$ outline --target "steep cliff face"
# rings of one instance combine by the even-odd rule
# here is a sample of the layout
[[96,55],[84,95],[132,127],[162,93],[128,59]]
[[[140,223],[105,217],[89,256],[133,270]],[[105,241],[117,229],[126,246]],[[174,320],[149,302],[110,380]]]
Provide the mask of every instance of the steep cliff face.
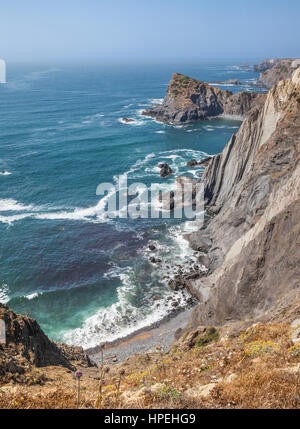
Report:
[[261,72],[258,82],[258,84],[267,88],[271,88],[275,85],[281,80],[285,80],[292,77],[295,70],[292,66],[294,60],[290,59],[285,59],[277,62],[273,64],[273,66],[266,69]]
[[75,369],[74,365],[79,363],[84,366],[92,366],[94,365],[81,347],[71,347],[67,345],[55,343],[46,336],[36,321],[28,317],[16,314],[3,304],[0,303],[0,321],[4,321],[5,329],[5,343],[0,343],[0,377],[14,377],[14,374],[23,374],[28,371],[32,366],[36,367],[53,366],[61,366],[71,370]]
[[191,122],[205,119],[222,115],[229,116],[236,116],[243,117],[246,113],[258,103],[264,102],[265,95],[245,92],[234,94],[229,91],[225,91],[207,84],[207,83],[178,74],[174,74],[169,84],[163,104],[154,107],[143,112],[144,115],[151,116],[162,122],[180,123]]
[[212,218],[202,229],[190,236],[191,246],[196,249],[201,248],[207,253],[206,259],[210,274],[206,277],[191,282],[190,289],[202,301],[194,315],[198,321],[223,323],[227,318],[240,319],[248,315],[257,316],[270,309],[284,296],[296,293],[299,300],[300,270],[300,123],[300,70],[296,70],[292,79],[280,82],[269,92],[265,104],[252,110],[236,135],[232,137],[222,153],[212,159],[204,175],[205,196]]

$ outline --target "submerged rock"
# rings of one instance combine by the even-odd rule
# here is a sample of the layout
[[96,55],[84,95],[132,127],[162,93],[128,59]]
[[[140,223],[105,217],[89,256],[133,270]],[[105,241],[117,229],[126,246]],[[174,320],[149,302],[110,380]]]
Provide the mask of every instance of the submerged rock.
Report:
[[189,167],[194,167],[199,166],[206,167],[211,159],[212,159],[212,157],[208,157],[199,161],[194,160],[194,159],[186,163],[188,164],[185,164]]
[[166,163],[162,163],[158,165],[161,170],[160,171],[160,176],[163,177],[163,178],[168,176],[174,173],[170,166]]
[[130,123],[135,122],[135,120],[131,118],[122,118],[121,121],[125,123]]
[[191,160],[187,162],[187,166],[192,167],[196,166],[197,164],[198,166],[198,162],[194,159],[192,160]]

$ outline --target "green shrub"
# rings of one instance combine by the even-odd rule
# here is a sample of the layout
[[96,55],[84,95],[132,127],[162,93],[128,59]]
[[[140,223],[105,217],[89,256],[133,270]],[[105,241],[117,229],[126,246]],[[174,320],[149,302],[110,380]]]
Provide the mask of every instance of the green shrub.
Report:
[[217,341],[219,337],[219,333],[217,331],[214,327],[211,327],[207,329],[204,334],[201,334],[196,340],[196,346],[199,347],[203,347],[209,344],[214,341]]

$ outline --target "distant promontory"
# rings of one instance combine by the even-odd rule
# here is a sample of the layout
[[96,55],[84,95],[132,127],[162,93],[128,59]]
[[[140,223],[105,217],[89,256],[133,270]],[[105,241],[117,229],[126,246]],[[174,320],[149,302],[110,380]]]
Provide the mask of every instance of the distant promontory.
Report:
[[157,120],[163,122],[170,122],[175,124],[192,122],[220,116],[243,119],[251,109],[258,103],[263,103],[266,96],[263,94],[251,93],[246,91],[235,94],[230,91],[221,89],[204,82],[183,75],[178,73],[174,73],[168,87],[165,98],[162,104],[153,107],[144,111],[144,115],[153,117]]

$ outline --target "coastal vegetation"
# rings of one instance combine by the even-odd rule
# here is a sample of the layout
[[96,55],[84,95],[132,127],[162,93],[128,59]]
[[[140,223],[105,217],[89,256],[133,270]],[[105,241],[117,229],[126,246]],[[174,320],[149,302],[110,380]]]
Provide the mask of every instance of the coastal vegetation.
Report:
[[[296,408],[300,406],[300,372],[299,355],[295,352],[299,347],[291,346],[291,326],[287,323],[260,323],[244,328],[249,322],[240,321],[218,329],[204,328],[189,332],[177,342],[174,348],[166,352],[158,351],[144,355],[131,356],[124,363],[110,366],[103,379],[101,402],[97,401],[99,377],[99,370],[94,367],[82,367],[81,390],[79,408],[101,408],[105,409],[126,408]],[[43,384],[37,383],[20,384],[12,380],[9,384],[0,384],[0,408],[77,408],[77,381],[74,376],[74,372],[62,367],[49,366],[38,370],[44,378]],[[289,318],[300,309],[295,308],[288,314]],[[209,339],[207,343],[199,341],[200,337]]]

